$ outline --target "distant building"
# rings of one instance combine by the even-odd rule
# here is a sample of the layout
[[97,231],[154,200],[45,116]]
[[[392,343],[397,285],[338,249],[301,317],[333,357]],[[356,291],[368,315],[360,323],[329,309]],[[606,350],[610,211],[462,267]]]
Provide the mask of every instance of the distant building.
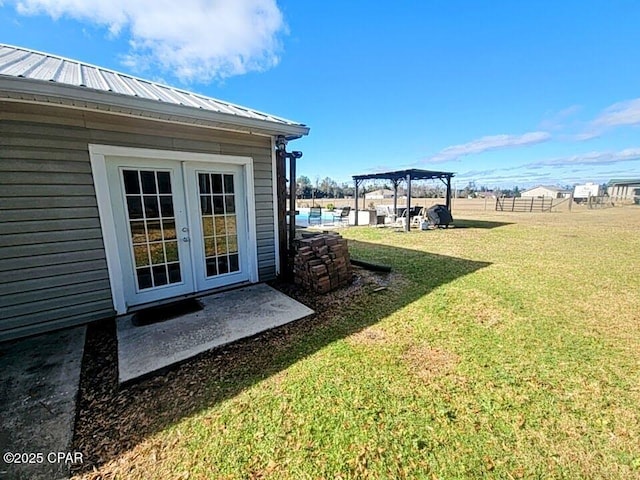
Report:
[[600,184],[590,182],[583,184],[575,185],[573,193],[573,197],[577,204],[583,201],[587,201],[591,197],[600,197],[604,195],[604,192]]
[[393,198],[394,194],[393,190],[387,189],[380,189],[365,194],[365,199],[370,200],[378,200],[390,198]]
[[565,190],[555,186],[546,186],[540,185],[524,191],[521,194],[522,197],[547,198],[565,198],[570,197],[572,192],[569,190]]
[[487,191],[483,191],[477,192],[477,196],[481,198],[493,198],[497,197],[496,191],[488,190]]
[[609,181],[607,191],[611,199],[620,200],[627,200],[632,201],[637,204],[640,204],[640,179],[617,179]]

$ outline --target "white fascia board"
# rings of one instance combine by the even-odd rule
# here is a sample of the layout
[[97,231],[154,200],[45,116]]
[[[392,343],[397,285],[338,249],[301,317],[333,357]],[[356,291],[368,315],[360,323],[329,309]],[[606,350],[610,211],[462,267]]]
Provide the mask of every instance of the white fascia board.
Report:
[[229,129],[252,133],[261,133],[269,135],[283,135],[290,139],[299,138],[309,133],[309,129],[306,125],[275,122],[256,119],[187,106],[167,103],[154,100],[66,85],[50,82],[5,76],[0,76],[0,98],[20,100],[27,102],[55,105],[57,100],[63,105],[107,113],[119,113],[144,118],[164,120],[191,125],[197,125],[198,121]]

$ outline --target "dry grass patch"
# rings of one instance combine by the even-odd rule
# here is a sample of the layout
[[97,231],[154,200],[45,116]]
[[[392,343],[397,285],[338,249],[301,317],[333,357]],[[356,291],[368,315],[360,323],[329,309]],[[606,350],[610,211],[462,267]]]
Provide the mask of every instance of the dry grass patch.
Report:
[[377,345],[382,344],[389,341],[388,335],[385,331],[378,327],[369,327],[352,335],[346,340],[353,345],[360,345],[373,346]]
[[463,292],[463,301],[458,302],[455,306],[455,314],[460,318],[467,320],[471,319],[478,324],[488,328],[497,327],[503,324],[513,316],[512,314],[496,304],[496,300],[487,293],[477,289],[471,289]]
[[426,381],[452,373],[460,360],[459,356],[454,353],[448,351],[440,348],[434,348],[425,344],[412,347],[403,354],[402,358],[413,374]]

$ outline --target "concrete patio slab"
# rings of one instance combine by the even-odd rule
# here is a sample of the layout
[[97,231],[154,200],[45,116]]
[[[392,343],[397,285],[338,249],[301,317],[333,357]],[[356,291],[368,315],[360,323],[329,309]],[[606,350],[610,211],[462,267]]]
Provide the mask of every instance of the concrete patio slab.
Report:
[[139,326],[132,325],[132,315],[120,317],[117,323],[119,377],[119,383],[125,383],[184,360],[211,349],[285,324],[305,317],[314,313],[311,309],[265,284],[258,284],[200,298],[203,310],[154,324]]
[[[76,403],[87,327],[79,327],[0,344],[0,453],[4,454],[0,465],[0,479],[54,480],[69,478],[69,460],[73,458],[73,452],[70,452],[76,411]],[[59,458],[58,452],[71,453],[71,457]]]

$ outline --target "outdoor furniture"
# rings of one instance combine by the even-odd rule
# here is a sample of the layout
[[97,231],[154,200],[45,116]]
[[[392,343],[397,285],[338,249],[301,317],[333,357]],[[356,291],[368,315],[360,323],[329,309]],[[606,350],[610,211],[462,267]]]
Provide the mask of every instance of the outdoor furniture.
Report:
[[409,215],[410,221],[414,222],[416,218],[420,216],[423,209],[423,207],[421,206],[412,206],[410,210]]
[[425,207],[420,207],[420,211],[416,215],[412,217],[412,224],[419,226],[420,226],[423,221],[428,221],[427,212],[427,208]]
[[333,214],[333,222],[336,223],[336,221],[341,224],[348,224],[349,220],[349,215],[351,208],[352,207],[348,206],[341,209],[339,214]]
[[[432,171],[416,169],[408,169],[404,170],[361,175],[356,175],[352,177],[355,184],[354,199],[355,197],[355,210],[358,210],[359,189],[362,183],[367,180],[391,180],[393,187],[394,209],[397,205],[398,195],[398,187],[401,182],[406,182],[407,188],[407,192],[406,203],[411,205],[411,185],[413,180],[424,180],[439,179],[446,184],[446,191],[445,200],[446,206],[450,211],[451,205],[452,192],[451,185],[451,179],[455,174],[451,172]],[[410,231],[410,222],[404,222],[405,231]],[[354,223],[358,224],[357,216]]]
[[422,209],[422,206],[414,206],[409,209],[405,207],[398,207],[397,212],[394,223],[395,226],[399,226],[403,228],[406,228],[407,223],[411,223],[415,218],[419,216]]
[[380,205],[375,207],[377,219],[376,223],[383,226],[387,223],[393,223],[395,220],[395,215],[391,206],[387,205]]
[[321,225],[322,223],[322,207],[311,207],[309,212],[308,219],[308,225],[310,226],[314,224]]

